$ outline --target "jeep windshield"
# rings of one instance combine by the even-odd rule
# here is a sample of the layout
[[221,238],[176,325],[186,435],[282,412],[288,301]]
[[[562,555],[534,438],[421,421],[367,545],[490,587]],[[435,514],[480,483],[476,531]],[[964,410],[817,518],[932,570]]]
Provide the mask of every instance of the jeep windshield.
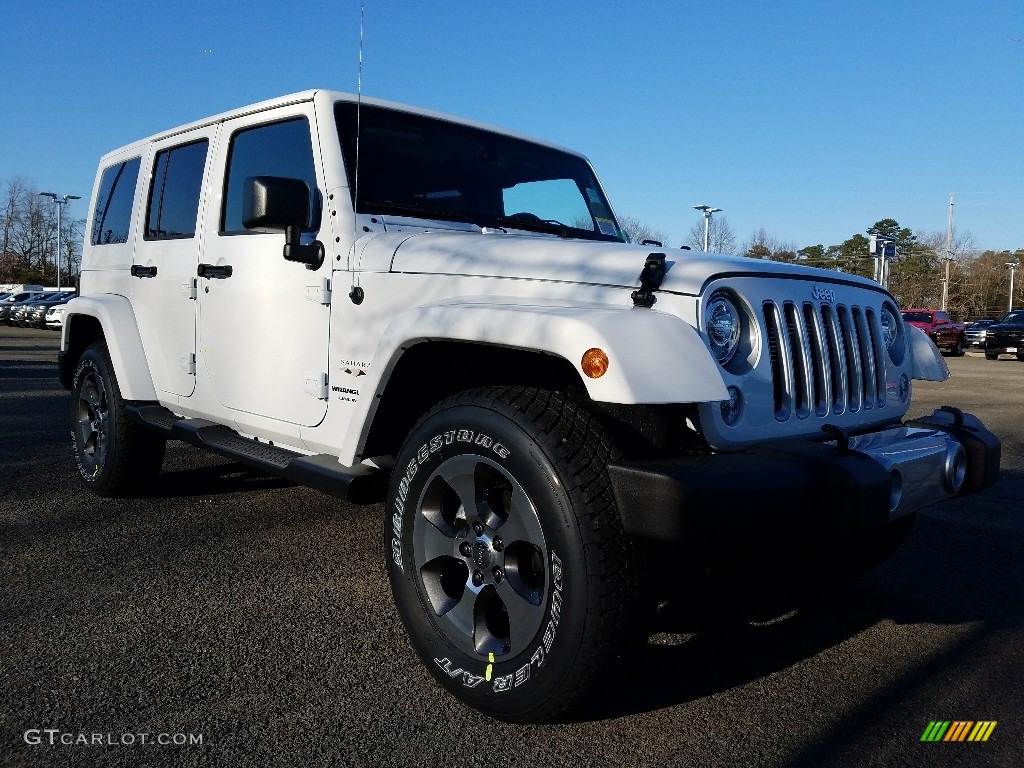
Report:
[[[430,219],[468,222],[481,227],[512,228],[569,237],[621,242],[625,240],[589,164],[579,156],[517,138],[445,120],[364,104],[358,117],[358,185],[350,183],[357,213],[391,214]],[[349,180],[356,178],[356,103],[339,101],[335,107],[339,135]]]

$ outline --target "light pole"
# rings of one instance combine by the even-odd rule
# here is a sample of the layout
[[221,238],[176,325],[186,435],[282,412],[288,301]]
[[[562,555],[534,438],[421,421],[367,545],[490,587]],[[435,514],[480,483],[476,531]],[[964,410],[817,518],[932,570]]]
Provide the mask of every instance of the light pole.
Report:
[[949,203],[949,216],[947,234],[945,265],[945,276],[942,288],[942,310],[946,312],[947,306],[948,294],[950,275],[950,266],[952,259],[953,210],[954,208],[954,194],[951,192]]
[[710,224],[713,213],[722,211],[722,209],[709,206],[705,204],[692,206],[693,208],[702,212],[704,217],[704,241],[703,248],[704,252],[708,252],[710,243]]
[[60,195],[50,192],[41,192],[39,196],[50,197],[57,206],[57,215],[58,219],[56,264],[57,276],[57,290],[61,289],[60,279],[61,235],[62,209],[71,200],[80,199],[80,196],[70,195]]
[[1014,282],[1014,276],[1015,270],[1018,265],[1018,261],[1015,260],[1004,263],[1010,268],[1009,300],[1009,306],[1008,311],[1013,311]]

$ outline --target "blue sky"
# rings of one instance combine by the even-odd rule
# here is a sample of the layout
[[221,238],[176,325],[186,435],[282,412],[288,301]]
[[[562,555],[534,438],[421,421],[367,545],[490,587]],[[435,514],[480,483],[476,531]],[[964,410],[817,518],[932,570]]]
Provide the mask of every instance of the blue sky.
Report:
[[[973,234],[978,248],[1024,248],[1024,4],[1021,0],[801,2],[571,1],[366,0],[363,94],[444,111],[523,132],[581,150],[591,158],[615,208],[669,234],[677,246],[700,216],[691,206],[704,202],[721,208],[740,243],[760,227],[797,246],[838,243],[887,216],[916,231],[946,231],[949,193],[956,193],[956,226]],[[0,53],[0,183],[22,174],[42,189],[89,197],[98,158],[110,149],[166,128],[266,98],[314,87],[356,91],[360,1],[306,2],[54,2],[10,4],[4,10],[5,41]],[[85,216],[85,200],[74,202],[73,215]]]

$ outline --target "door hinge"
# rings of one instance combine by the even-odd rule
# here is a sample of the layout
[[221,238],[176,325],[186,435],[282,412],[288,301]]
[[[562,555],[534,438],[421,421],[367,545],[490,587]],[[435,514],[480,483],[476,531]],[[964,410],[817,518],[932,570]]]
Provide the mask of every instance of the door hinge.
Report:
[[304,377],[304,391],[320,400],[328,400],[328,376],[327,372],[319,371],[307,372]]
[[194,375],[196,374],[196,354],[192,352],[179,357],[179,365],[187,374]]
[[321,279],[320,285],[306,286],[306,300],[323,305],[331,305],[331,289],[330,280],[326,277]]

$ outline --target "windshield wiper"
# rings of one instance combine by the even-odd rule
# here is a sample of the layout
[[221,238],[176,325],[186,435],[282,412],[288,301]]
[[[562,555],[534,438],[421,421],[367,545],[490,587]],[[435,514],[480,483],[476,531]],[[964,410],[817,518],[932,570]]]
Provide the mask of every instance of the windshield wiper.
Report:
[[520,229],[554,234],[563,239],[570,239],[574,237],[573,228],[561,222],[551,219],[544,219],[531,215],[515,215],[511,216],[502,216],[495,218],[498,223]]
[[361,204],[365,211],[379,211],[420,218],[429,218],[449,221],[466,222],[482,228],[488,225],[481,217],[462,211],[438,209],[407,203],[401,204],[397,203],[373,201]]

